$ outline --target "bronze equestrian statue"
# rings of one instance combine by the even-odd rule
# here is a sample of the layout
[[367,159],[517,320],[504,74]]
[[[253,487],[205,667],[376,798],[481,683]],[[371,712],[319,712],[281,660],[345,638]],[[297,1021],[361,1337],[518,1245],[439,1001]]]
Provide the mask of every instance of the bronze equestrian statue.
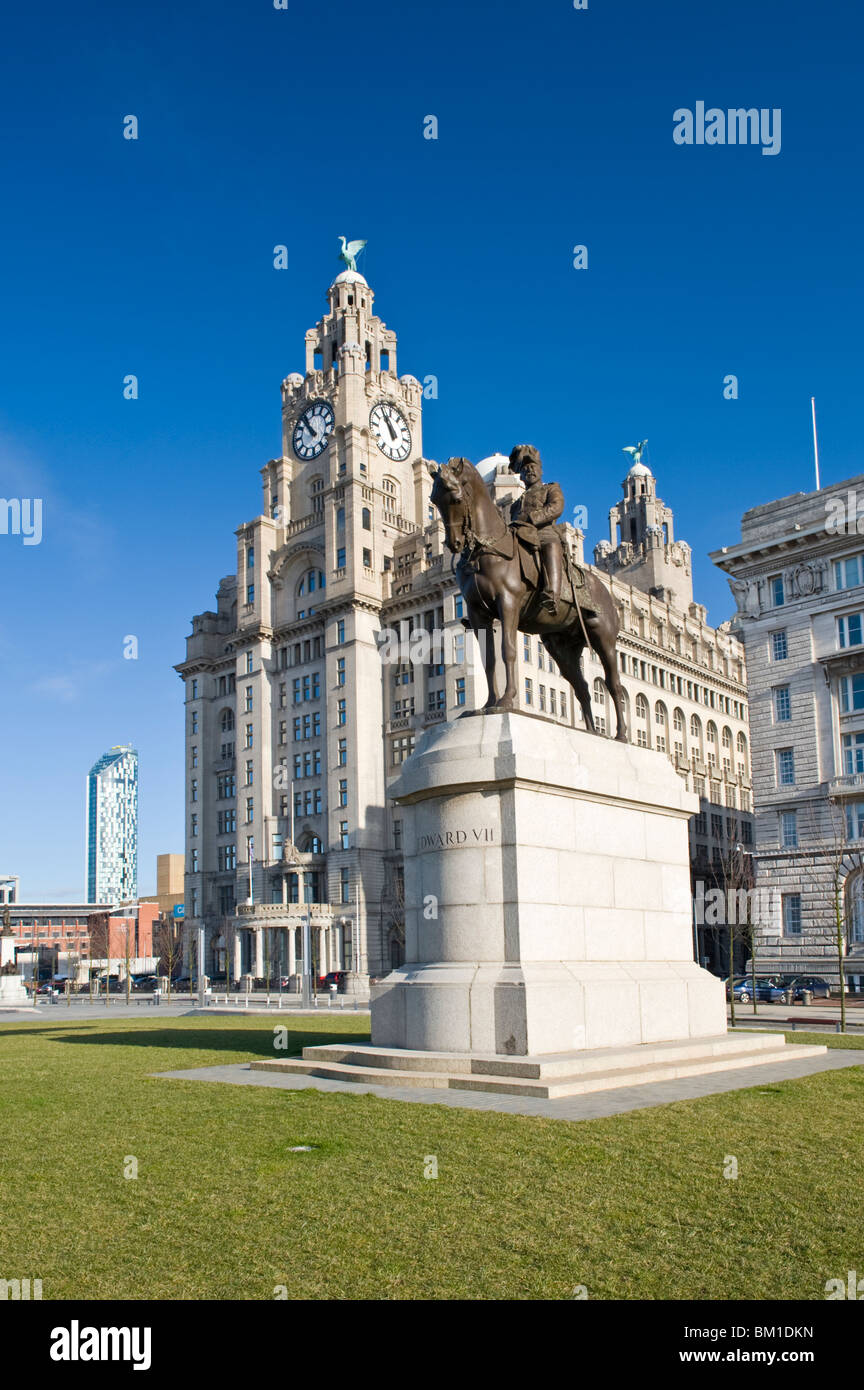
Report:
[[[447,547],[457,559],[455,569],[468,614],[463,623],[478,636],[483,632],[482,650],[489,695],[484,710],[511,711],[516,705],[517,632],[537,634],[578,697],[587,730],[597,733],[591,707],[591,694],[581,669],[581,656],[587,644],[595,651],[603,666],[605,681],[617,715],[616,740],[627,741],[622,689],[618,672],[616,642],[619,626],[616,610],[608,590],[596,574],[573,564],[564,555],[560,535],[553,523],[563,510],[563,495],[558,484],[543,484],[539,453],[532,446],[520,445],[511,453],[511,468],[520,472],[527,485],[525,493],[513,504],[509,526],[476,468],[466,458],[453,458],[443,465],[427,464],[433,483],[431,499],[442,516]],[[496,700],[494,673],[496,658],[492,623],[500,620],[506,683],[502,696]]]

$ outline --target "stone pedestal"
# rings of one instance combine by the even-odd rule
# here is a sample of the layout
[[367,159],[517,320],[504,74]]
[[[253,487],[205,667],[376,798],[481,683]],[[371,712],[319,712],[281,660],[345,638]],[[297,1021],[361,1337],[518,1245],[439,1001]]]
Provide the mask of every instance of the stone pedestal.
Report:
[[400,805],[405,859],[406,963],[372,992],[373,1046],[486,1055],[533,1056],[723,1035],[727,1029],[723,985],[693,962],[688,819],[699,807],[664,755],[593,736],[524,714],[488,714],[439,725],[424,736],[391,793]]
[[694,963],[687,820],[699,807],[664,755],[562,727],[524,714],[490,714],[436,726],[422,738],[392,792],[400,806],[405,857],[406,963],[371,992],[372,1046],[307,1046],[302,1057],[252,1062],[250,1068],[389,1087],[472,1090],[553,1100],[585,1093],[784,1062],[823,1053],[824,1047],[786,1049],[784,1035],[727,1034],[724,984]]

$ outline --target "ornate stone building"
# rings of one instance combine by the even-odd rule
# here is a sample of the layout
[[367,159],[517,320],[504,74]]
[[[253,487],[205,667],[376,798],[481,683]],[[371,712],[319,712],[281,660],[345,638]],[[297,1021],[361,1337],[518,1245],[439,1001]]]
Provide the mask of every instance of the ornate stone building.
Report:
[[815,492],[795,494],[746,511],[741,522],[741,541],[712,554],[713,561],[726,572],[738,606],[736,623],[745,641],[749,681],[755,809],[755,866],[757,886],[772,892],[775,911],[762,933],[756,959],[759,970],[818,975],[839,982],[833,888],[836,875],[848,952],[847,971],[853,989],[864,988],[864,878],[860,851],[864,842],[864,533],[864,480],[861,476]]
[[[387,788],[425,726],[475,708],[486,696],[477,642],[461,626],[462,609],[422,453],[422,388],[415,376],[398,376],[396,335],[373,313],[373,292],[361,274],[348,270],[328,290],[328,312],[306,336],[306,372],[289,376],[282,385],[282,454],[264,467],[261,513],[237,529],[237,571],[220,582],[215,610],[195,616],[180,672],[186,691],[186,923],[205,930],[207,970],[215,974],[296,977],[300,968],[301,922],[310,916],[313,972],[345,970],[359,987],[402,959],[401,823],[387,801]],[[732,634],[707,627],[704,610],[689,599],[689,548],[672,538],[672,514],[659,503],[669,552],[647,554],[625,499],[621,525],[628,547],[619,578],[615,552],[598,548],[623,619],[620,656],[634,740],[665,752],[704,795],[746,813],[750,779],[742,649]],[[520,707],[544,718],[581,726],[569,686],[536,638],[520,639]],[[502,505],[522,488],[500,454],[479,465]],[[611,732],[599,665],[591,672],[598,721]],[[710,852],[712,825],[703,817],[696,820],[694,850]],[[582,560],[582,533],[569,528],[570,550]]]

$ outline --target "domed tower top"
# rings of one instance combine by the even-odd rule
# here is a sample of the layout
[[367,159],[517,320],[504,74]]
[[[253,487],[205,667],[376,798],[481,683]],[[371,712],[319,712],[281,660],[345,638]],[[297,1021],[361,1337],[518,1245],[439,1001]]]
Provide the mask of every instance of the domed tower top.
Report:
[[624,449],[634,460],[622,483],[623,499],[609,511],[609,539],[595,547],[595,564],[607,572],[618,576],[645,592],[657,595],[686,611],[692,602],[691,551],[686,542],[674,540],[674,512],[658,497],[656,479],[642,457],[647,440]]

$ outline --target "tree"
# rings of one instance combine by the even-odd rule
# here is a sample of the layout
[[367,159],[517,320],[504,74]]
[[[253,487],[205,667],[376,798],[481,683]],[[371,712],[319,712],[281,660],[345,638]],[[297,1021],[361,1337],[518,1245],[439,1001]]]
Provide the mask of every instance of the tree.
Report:
[[828,866],[829,917],[837,961],[839,979],[841,1032],[846,1032],[846,960],[851,923],[852,905],[846,894],[846,882],[850,874],[861,868],[862,860],[860,852],[851,840],[846,808],[837,796],[829,794],[824,803],[824,814],[820,823],[815,807],[810,806],[810,828],[812,833],[808,837],[808,853],[812,866],[810,881],[815,887],[820,883],[819,867],[820,861]]
[[154,942],[154,951],[158,959],[157,970],[160,964],[164,969],[168,984],[168,998],[170,1002],[173,975],[183,959],[183,940],[174,920],[170,915],[161,914],[157,920]]
[[706,897],[705,920],[707,925],[725,926],[730,1002],[730,1022],[735,1027],[735,941],[746,943],[750,956],[753,1012],[758,1013],[756,982],[757,933],[759,912],[753,889],[752,855],[744,850],[739,838],[740,824],[737,815],[727,817],[727,835],[723,836],[722,819],[718,832],[715,812],[711,820],[711,838],[717,842],[712,847],[712,873],[715,897],[712,907],[708,906]]

